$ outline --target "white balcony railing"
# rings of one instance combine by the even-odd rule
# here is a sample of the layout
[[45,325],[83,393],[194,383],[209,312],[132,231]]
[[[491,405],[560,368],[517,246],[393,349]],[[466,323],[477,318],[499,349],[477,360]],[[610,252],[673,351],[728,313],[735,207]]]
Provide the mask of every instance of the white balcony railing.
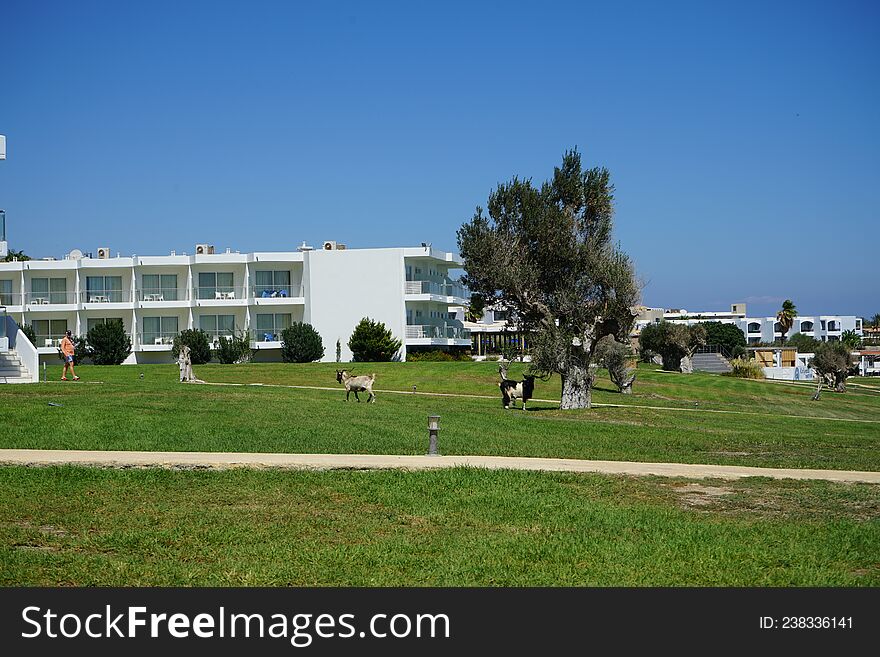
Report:
[[104,291],[86,291],[80,293],[80,301],[83,303],[132,303],[132,295],[130,290],[106,290]]
[[0,293],[0,306],[17,306],[22,305],[24,295],[20,293]]
[[143,288],[137,290],[136,297],[139,301],[152,302],[164,302],[189,301],[189,294],[187,289],[183,288]]
[[469,298],[470,294],[469,290],[465,287],[459,284],[451,283],[440,283],[429,281],[405,281],[405,294],[430,294],[442,296],[450,296],[462,298]]
[[75,292],[30,292],[25,295],[26,304],[31,306],[65,304],[77,304],[77,296]]
[[178,333],[166,332],[145,332],[140,334],[139,335],[139,344],[143,346],[171,346]]
[[252,329],[250,332],[250,337],[251,341],[258,343],[281,342],[281,330],[277,330],[267,329],[263,330],[257,329]]
[[304,297],[304,290],[303,286],[288,286],[254,286],[250,288],[251,298],[256,299]]
[[246,299],[245,295],[246,291],[243,286],[216,286],[212,287],[194,287],[194,298],[200,300],[239,300]]
[[406,339],[443,339],[470,340],[470,330],[455,326],[449,325],[406,325]]

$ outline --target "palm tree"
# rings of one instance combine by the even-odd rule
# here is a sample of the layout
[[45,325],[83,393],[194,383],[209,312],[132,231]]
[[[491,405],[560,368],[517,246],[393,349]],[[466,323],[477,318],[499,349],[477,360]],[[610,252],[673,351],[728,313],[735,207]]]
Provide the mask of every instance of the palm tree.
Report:
[[796,307],[792,301],[788,299],[783,302],[781,310],[777,313],[776,318],[779,324],[781,333],[781,344],[785,345],[785,337],[788,331],[792,328],[794,320],[797,316],[797,311]]
[[880,314],[875,314],[872,320],[870,325],[874,328],[880,328]]

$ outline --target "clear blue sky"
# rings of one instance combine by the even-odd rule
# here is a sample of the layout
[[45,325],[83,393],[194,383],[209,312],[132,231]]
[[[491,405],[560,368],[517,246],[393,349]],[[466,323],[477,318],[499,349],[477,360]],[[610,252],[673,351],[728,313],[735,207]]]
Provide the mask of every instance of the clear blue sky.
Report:
[[617,188],[616,236],[638,265],[646,304],[709,311],[745,299],[752,313],[770,314],[789,296],[802,312],[872,315],[880,310],[880,246],[880,4],[873,2],[576,2],[568,3],[148,2],[38,2],[6,0],[0,5],[0,132],[8,135],[8,159],[0,164],[0,206],[7,210],[10,245],[37,257],[107,246],[124,254],[190,253],[198,241],[245,251],[291,249],[333,238],[354,247],[410,245],[424,241],[455,251],[455,231],[496,184],[515,175],[544,180],[567,148],[578,146],[587,164],[608,166]]

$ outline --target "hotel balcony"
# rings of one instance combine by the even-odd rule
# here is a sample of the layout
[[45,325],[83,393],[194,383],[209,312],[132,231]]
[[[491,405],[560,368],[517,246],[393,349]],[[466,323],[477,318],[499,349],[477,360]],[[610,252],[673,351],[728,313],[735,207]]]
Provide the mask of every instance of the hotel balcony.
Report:
[[160,307],[171,305],[189,305],[190,296],[189,291],[185,288],[140,288],[136,290],[135,297],[141,308]]
[[250,289],[250,300],[255,305],[270,305],[301,304],[305,303],[303,286],[294,286],[287,285],[283,286],[252,286]]
[[243,286],[217,286],[213,287],[193,287],[193,296],[196,306],[238,306],[247,304],[246,288]]
[[405,288],[406,300],[438,301],[448,303],[466,305],[470,303],[470,292],[466,287],[453,283],[440,283],[429,281],[405,281]]
[[439,325],[406,325],[406,345],[443,345],[470,346],[471,342],[470,330],[457,326],[445,324]]
[[137,349],[141,351],[171,351],[174,339],[179,334],[176,332],[145,332],[138,335],[138,345]]
[[77,294],[74,292],[33,292],[24,294],[26,307],[27,311],[51,311],[56,312],[60,310],[75,310],[78,302]]

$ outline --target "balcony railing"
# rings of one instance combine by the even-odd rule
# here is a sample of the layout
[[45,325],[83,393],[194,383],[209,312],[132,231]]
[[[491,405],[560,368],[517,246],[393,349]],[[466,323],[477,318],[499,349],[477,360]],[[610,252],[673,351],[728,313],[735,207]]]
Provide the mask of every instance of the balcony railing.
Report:
[[72,304],[77,304],[77,296],[75,292],[30,292],[25,295],[27,304],[32,306],[37,305]]
[[461,285],[453,283],[439,283],[428,281],[405,281],[405,294],[430,294],[444,296],[451,296],[463,298],[469,298],[470,294],[469,290],[465,287]]
[[50,347],[58,348],[64,336],[62,335],[49,335],[37,334],[34,346],[40,348],[52,348]]
[[132,299],[132,295],[130,290],[106,290],[104,291],[86,291],[80,293],[80,301],[83,303],[131,303]]
[[139,335],[139,344],[145,346],[161,346],[165,345],[169,346],[173,344],[174,338],[179,334],[175,332],[145,332],[140,334]]
[[304,291],[303,286],[289,286],[253,286],[250,288],[251,298],[257,299],[274,298],[304,297]]
[[406,339],[447,339],[470,340],[470,330],[455,326],[449,325],[406,325]]
[[20,293],[0,293],[0,306],[16,306],[21,305],[24,295]]
[[188,301],[189,297],[188,290],[184,288],[177,289],[175,288],[141,288],[136,291],[136,297],[139,301],[156,302]]
[[194,287],[194,298],[200,300],[240,300],[246,298],[245,294],[246,290],[243,286],[216,286],[212,287]]
[[277,330],[267,329],[263,330],[257,329],[252,329],[250,332],[250,337],[251,341],[260,343],[273,342],[281,342],[281,336],[282,330]]

